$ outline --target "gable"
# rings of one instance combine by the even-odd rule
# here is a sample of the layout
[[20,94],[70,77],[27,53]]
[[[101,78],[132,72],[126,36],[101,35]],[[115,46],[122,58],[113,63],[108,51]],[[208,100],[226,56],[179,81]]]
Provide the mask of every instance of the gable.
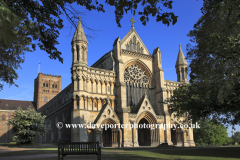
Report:
[[154,109],[151,104],[148,98],[147,94],[145,94],[139,102],[133,109],[133,113],[137,113],[136,116],[136,120],[139,120],[139,116],[140,117],[142,113],[146,112],[150,112],[155,118],[156,120],[157,118],[157,116],[154,110]]
[[98,124],[101,125],[105,120],[110,119],[117,124],[121,123],[120,122],[120,120],[119,120],[117,115],[113,109],[112,108],[108,100],[107,102],[101,109],[98,115],[94,121],[94,124]]
[[[129,49],[130,43],[132,46],[134,41],[134,37],[136,38],[135,43],[136,43],[135,46],[135,50],[136,52],[148,55],[150,55],[149,51],[148,50],[143,42],[139,36],[134,28],[132,28],[127,34],[120,42],[121,46],[122,49],[129,50],[128,47]],[[139,49],[137,49],[137,44],[138,46]],[[142,52],[139,50],[142,49]],[[132,51],[134,51],[133,49]]]

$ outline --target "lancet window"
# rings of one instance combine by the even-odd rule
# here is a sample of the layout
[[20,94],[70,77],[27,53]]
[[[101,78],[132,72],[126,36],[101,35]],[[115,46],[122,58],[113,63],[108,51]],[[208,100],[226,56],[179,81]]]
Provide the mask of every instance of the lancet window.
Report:
[[126,85],[126,94],[127,106],[133,107],[136,106],[144,94],[147,93],[149,97],[149,79],[146,75],[145,73],[139,66],[135,65],[132,65],[125,69],[124,74],[124,81]]
[[80,57],[82,61],[83,58],[83,48],[81,46],[80,53]]
[[136,37],[133,37],[133,50],[135,50],[136,41]]
[[76,45],[77,57],[77,61],[79,61],[79,45]]

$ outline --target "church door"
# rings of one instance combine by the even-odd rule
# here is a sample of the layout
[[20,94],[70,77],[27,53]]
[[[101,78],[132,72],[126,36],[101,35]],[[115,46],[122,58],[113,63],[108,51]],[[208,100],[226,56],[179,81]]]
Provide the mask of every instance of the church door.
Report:
[[181,144],[182,142],[182,133],[179,125],[177,125],[176,129],[173,129],[172,127],[171,132],[171,138],[173,145]]
[[175,129],[171,128],[171,138],[173,145],[177,145],[177,134]]
[[144,125],[145,123],[145,127],[148,123],[149,124],[147,120],[144,118],[142,119],[141,119],[138,125],[138,138],[139,146],[151,146],[151,139],[150,128],[146,128],[146,127],[144,129]]
[[103,136],[103,146],[106,147],[112,147],[112,129],[110,128],[106,129],[108,130],[103,129],[103,134],[102,132]]

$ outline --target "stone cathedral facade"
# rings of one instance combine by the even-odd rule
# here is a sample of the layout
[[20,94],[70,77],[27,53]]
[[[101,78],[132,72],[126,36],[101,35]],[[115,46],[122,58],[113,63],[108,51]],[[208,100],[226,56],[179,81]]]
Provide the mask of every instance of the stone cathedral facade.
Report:
[[[165,80],[161,60],[161,52],[159,48],[154,49],[153,53],[150,53],[139,36],[134,27],[134,22],[132,18],[132,26],[130,30],[123,39],[117,38],[113,43],[112,50],[104,55],[90,67],[87,62],[88,57],[88,42],[83,29],[80,18],[79,19],[78,25],[71,43],[72,45],[72,65],[71,69],[72,77],[72,83],[55,96],[55,97],[42,106],[37,106],[39,112],[47,116],[46,120],[46,124],[50,125],[51,131],[45,135],[43,135],[39,138],[40,142],[86,142],[99,141],[103,147],[126,147],[149,146],[156,146],[163,143],[167,143],[170,145],[194,146],[193,132],[193,128],[180,128],[174,129],[169,127],[165,129],[160,127],[155,129],[145,128],[122,128],[120,127],[104,129],[91,127],[89,123],[97,125],[108,124],[110,125],[119,124],[129,125],[134,124],[140,125],[149,124],[147,125],[156,124],[160,125],[167,124],[174,124],[178,126],[188,117],[177,117],[171,111],[167,103],[161,103],[173,94],[173,90],[181,85],[188,83],[187,73],[185,69],[188,65],[183,54],[180,46],[176,64],[177,81],[173,81]],[[83,124],[84,128],[66,128],[64,124]],[[56,124],[61,121],[64,125],[62,129],[57,129]]]

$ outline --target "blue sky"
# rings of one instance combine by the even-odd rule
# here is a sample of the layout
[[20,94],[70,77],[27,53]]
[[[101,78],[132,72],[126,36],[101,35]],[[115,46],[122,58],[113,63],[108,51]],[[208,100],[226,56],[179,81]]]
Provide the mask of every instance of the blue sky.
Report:
[[[179,16],[176,24],[168,27],[160,22],[156,22],[155,17],[150,17],[150,20],[145,27],[140,23],[140,16],[136,15],[134,17],[131,13],[125,14],[121,22],[122,28],[117,27],[115,19],[114,8],[110,6],[104,5],[105,13],[94,11],[86,11],[83,7],[73,6],[79,11],[84,12],[81,19],[86,26],[97,31],[93,34],[86,28],[84,28],[85,33],[94,37],[93,39],[88,39],[88,65],[90,66],[106,53],[110,51],[114,42],[117,37],[123,38],[131,28],[131,24],[130,19],[133,17],[135,21],[135,29],[151,54],[155,48],[159,47],[162,54],[162,65],[164,72],[165,79],[176,81],[177,79],[175,68],[175,64],[179,48],[179,44],[181,44],[184,55],[186,56],[186,45],[190,43],[190,39],[187,35],[193,28],[193,26],[202,15],[200,9],[203,4],[203,0],[175,0],[173,3],[173,9],[171,10],[163,9],[163,11],[170,11],[175,13],[175,15]],[[34,52],[29,52],[25,54],[25,61],[21,66],[22,68],[17,71],[19,78],[15,82],[20,87],[10,86],[6,83],[3,89],[0,93],[0,99],[24,100],[31,101],[33,100],[34,86],[34,80],[38,74],[38,63],[41,62],[40,68],[40,72],[53,75],[62,75],[62,90],[71,83],[71,78],[70,69],[72,61],[71,45],[71,41],[75,30],[68,21],[65,16],[63,16],[64,24],[64,28],[60,31],[60,35],[58,39],[59,43],[56,47],[62,52],[62,56],[64,60],[63,64],[56,60],[51,60],[45,52],[38,49]],[[228,133],[230,134],[231,129],[228,129]],[[240,130],[239,126],[236,131]]]

